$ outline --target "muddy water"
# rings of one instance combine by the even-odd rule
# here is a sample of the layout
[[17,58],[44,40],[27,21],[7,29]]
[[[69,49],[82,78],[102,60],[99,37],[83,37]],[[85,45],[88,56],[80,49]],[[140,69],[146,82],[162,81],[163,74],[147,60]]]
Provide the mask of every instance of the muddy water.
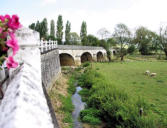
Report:
[[74,95],[72,95],[72,102],[75,108],[72,114],[72,117],[74,121],[74,127],[72,128],[83,128],[82,123],[78,120],[80,111],[84,109],[85,105],[85,102],[82,102],[81,97],[78,93],[81,89],[82,91],[82,88],[80,87],[76,87],[76,91]]

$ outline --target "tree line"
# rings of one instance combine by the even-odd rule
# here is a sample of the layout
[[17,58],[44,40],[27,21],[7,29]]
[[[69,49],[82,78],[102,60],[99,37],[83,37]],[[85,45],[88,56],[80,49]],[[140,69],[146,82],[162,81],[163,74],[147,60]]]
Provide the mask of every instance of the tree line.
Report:
[[65,40],[63,43],[63,33],[64,35],[63,28],[64,28],[63,23],[62,15],[59,15],[58,18],[57,22],[57,26],[55,26],[55,21],[52,19],[50,22],[50,33],[48,27],[48,22],[46,18],[45,18],[41,21],[42,22],[38,21],[35,23],[30,24],[29,27],[29,28],[39,32],[40,36],[40,39],[43,40],[55,40],[59,43],[58,44],[78,45],[80,43],[80,39],[81,40],[79,35],[75,32],[71,32],[71,24],[68,20],[66,23],[65,30]]
[[47,19],[45,18],[41,21],[42,22],[38,21],[35,23],[33,23],[28,27],[40,33],[40,39],[45,40],[57,40],[58,44],[71,45],[75,45],[96,46],[101,46],[105,48],[107,52],[108,58],[110,60],[111,60],[110,55],[110,48],[112,47],[116,48],[118,52],[121,59],[122,60],[124,60],[124,56],[128,53],[131,54],[135,51],[137,51],[143,55],[157,54],[159,51],[163,51],[165,54],[167,60],[167,27],[160,27],[160,31],[159,34],[150,30],[145,27],[141,26],[137,28],[133,35],[127,25],[121,23],[116,25],[113,33],[111,34],[108,30],[104,28],[101,29],[96,33],[101,37],[99,38],[91,34],[87,35],[87,25],[85,21],[82,22],[80,31],[80,35],[79,35],[75,32],[71,32],[71,23],[67,20],[65,27],[65,41],[63,41],[63,34],[64,34],[63,30],[64,28],[62,15],[59,15],[57,20],[56,31],[55,28],[55,24],[54,20],[50,20],[50,32],[49,32]]

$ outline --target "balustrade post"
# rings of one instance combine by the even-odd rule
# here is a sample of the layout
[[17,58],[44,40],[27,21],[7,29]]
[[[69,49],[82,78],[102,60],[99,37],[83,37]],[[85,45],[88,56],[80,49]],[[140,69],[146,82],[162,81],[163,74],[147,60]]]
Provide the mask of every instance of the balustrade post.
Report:
[[47,41],[44,41],[45,45],[45,51],[48,51],[48,46]]
[[56,45],[55,45],[57,49],[57,41],[55,41]]
[[51,40],[49,40],[49,49],[52,50],[52,47]]
[[52,40],[51,42],[51,46],[53,50],[54,48],[54,46],[52,45],[54,45]]
[[45,41],[47,42],[47,51],[51,50],[50,49],[50,46],[49,41]]

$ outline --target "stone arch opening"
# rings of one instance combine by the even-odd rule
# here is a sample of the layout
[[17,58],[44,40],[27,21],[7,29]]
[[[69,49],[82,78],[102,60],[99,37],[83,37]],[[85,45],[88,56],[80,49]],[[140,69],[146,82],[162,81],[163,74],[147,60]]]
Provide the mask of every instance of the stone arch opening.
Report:
[[75,64],[74,59],[71,55],[66,53],[63,53],[59,55],[60,61],[60,65],[63,66],[74,66]]
[[92,61],[92,57],[90,53],[88,52],[86,52],[82,54],[81,57],[81,63],[88,62],[88,61],[91,62]]
[[98,52],[97,55],[97,62],[103,62],[104,59],[103,54],[102,52]]
[[113,54],[114,55],[116,55],[116,51],[114,49]]

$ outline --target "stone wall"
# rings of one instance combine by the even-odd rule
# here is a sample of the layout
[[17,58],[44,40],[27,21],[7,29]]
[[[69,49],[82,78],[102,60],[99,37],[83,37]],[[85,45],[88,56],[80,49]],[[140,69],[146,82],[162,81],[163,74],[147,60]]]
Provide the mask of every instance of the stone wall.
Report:
[[42,64],[41,62],[42,74],[42,81],[46,88],[49,89],[57,79],[59,76],[61,72],[60,62],[59,57],[59,53],[58,49],[54,49],[54,50],[47,52],[43,53],[41,56],[41,60]]

